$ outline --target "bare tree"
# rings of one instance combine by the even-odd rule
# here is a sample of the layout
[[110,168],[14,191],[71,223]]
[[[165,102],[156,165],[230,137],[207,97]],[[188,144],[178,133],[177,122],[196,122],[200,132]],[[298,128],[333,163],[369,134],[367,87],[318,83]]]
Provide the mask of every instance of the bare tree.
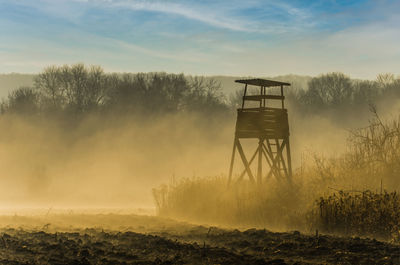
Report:
[[341,73],[330,73],[312,79],[309,83],[309,88],[307,92],[304,96],[307,103],[318,106],[325,105],[339,105],[347,101],[350,101],[352,96],[352,86],[350,78]]

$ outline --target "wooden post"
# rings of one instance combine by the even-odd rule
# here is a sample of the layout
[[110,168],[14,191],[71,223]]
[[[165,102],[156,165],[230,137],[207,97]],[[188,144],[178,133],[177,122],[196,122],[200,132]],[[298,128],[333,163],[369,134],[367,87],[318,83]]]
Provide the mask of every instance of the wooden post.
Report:
[[232,153],[230,166],[228,180],[228,185],[230,185],[232,176],[234,162],[236,149],[236,136],[233,144],[233,149]]
[[258,152],[258,163],[257,180],[257,184],[259,184],[260,185],[262,181],[262,165],[263,147],[263,140],[265,140],[261,138],[259,139]]
[[[288,171],[286,166],[286,162],[285,160],[282,152],[280,152],[279,155],[280,155],[280,159],[282,167],[286,176],[288,176]],[[285,138],[282,142],[282,145],[287,144],[285,143],[286,139]],[[282,150],[283,152],[283,147]]]
[[242,110],[244,107],[245,102],[245,98],[247,91],[247,85],[246,83],[243,97],[242,104]]
[[[277,166],[276,164],[277,168],[278,173],[279,171],[279,176],[281,176],[281,163],[284,162],[280,159],[282,156],[282,152],[280,150],[281,145],[278,139],[275,139],[276,148],[277,152],[276,154]],[[283,147],[283,143],[282,141],[282,145]]]
[[[265,109],[266,104],[266,100],[264,97],[263,102],[263,106]],[[263,95],[266,95],[266,87],[263,87]]]
[[287,144],[286,145],[287,156],[288,170],[289,171],[288,174],[289,180],[290,182],[292,177],[292,173],[291,156],[289,140],[289,137],[287,137],[286,140]]

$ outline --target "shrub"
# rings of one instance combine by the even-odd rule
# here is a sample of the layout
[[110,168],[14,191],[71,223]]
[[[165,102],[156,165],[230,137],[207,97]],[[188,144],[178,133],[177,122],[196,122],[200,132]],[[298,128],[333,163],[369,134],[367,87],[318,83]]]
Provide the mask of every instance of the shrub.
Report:
[[316,201],[314,208],[310,213],[309,218],[310,224],[315,228],[319,229],[323,232],[347,235],[368,236],[376,238],[391,239],[397,241],[400,239],[400,195],[396,192],[390,192],[376,193],[369,191],[359,192],[359,193],[339,191],[329,196],[323,197]]

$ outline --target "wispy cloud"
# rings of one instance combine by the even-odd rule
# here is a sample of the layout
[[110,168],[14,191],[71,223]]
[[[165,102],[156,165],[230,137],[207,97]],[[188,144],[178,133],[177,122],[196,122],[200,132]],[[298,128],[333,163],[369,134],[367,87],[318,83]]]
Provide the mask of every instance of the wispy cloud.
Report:
[[109,0],[89,0],[86,2],[90,2],[104,5],[109,7],[130,9],[136,11],[145,11],[156,12],[180,16],[185,18],[202,22],[215,27],[237,31],[251,32],[255,31],[251,24],[247,21],[239,20],[217,14],[213,11],[198,7],[196,8],[192,6],[186,6],[180,3],[176,3],[167,1],[159,2],[161,1],[145,1],[141,0],[131,1]]
[[394,0],[311,1],[266,0],[82,0],[0,0],[0,71],[18,70],[26,62],[24,69],[40,70],[39,66],[51,62],[59,63],[82,62],[100,64],[107,69],[117,69],[125,71],[184,71],[188,73],[274,75],[287,73],[314,74],[330,71],[341,71],[360,77],[374,77],[377,73],[398,69],[400,60],[399,2]]
[[[115,9],[137,11],[142,11],[158,13],[175,16],[202,23],[216,28],[240,32],[270,34],[278,34],[305,30],[315,26],[310,10],[303,8],[297,7],[290,2],[270,0],[249,0],[245,1],[231,0],[228,2],[223,1],[169,0],[159,1],[161,0],[39,0],[35,1],[25,0],[19,0],[15,5],[24,6],[39,10],[48,14],[48,15],[66,19],[70,22],[79,22],[81,18],[85,16],[85,12],[94,7],[105,10]],[[261,18],[253,13],[261,14]]]
[[[209,2],[203,3],[196,1],[189,1],[181,2],[171,1],[133,0],[129,1],[125,0],[76,0],[74,1],[94,4],[98,6],[102,6],[106,8],[115,8],[128,9],[134,11],[147,11],[179,16],[187,19],[196,21],[218,28],[241,32],[268,33],[273,33],[286,32],[295,29],[299,29],[306,24],[305,20],[309,18],[309,14],[302,9],[294,7],[287,3],[278,3],[275,1],[255,1],[247,3],[242,1],[238,2],[233,0],[229,3]],[[256,8],[262,11],[263,10],[273,16],[278,9],[281,15],[283,13],[292,19],[297,21],[297,25],[289,25],[289,21],[284,20],[280,21],[269,19],[262,21],[253,20],[251,14],[247,14],[237,15],[242,10],[250,7]],[[301,20],[305,23],[299,24]]]

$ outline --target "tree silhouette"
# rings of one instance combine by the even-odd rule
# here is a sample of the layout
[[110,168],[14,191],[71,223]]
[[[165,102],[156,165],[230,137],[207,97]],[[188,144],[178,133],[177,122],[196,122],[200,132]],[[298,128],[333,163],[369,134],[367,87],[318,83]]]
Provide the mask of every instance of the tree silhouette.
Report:
[[310,105],[314,105],[318,107],[325,105],[330,106],[337,106],[346,102],[351,101],[352,97],[352,86],[350,78],[341,73],[330,73],[311,79],[308,85],[309,87],[307,92],[303,96],[305,101]]

